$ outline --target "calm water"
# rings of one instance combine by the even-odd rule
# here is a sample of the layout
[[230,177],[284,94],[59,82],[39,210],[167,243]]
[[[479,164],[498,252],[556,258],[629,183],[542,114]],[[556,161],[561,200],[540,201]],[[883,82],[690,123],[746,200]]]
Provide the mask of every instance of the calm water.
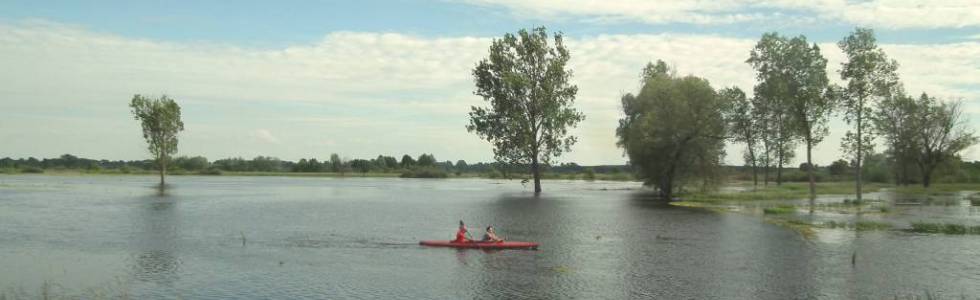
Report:
[[[657,205],[645,198],[635,183],[545,181],[545,196],[535,199],[518,181],[383,179],[362,178],[170,177],[173,187],[163,196],[153,188],[154,177],[100,176],[0,176],[0,292],[37,294],[45,282],[54,292],[69,295],[127,295],[134,298],[195,298],[580,299],[693,298],[700,299],[887,298],[926,294],[974,298],[980,295],[980,236],[915,235],[898,231],[866,232],[821,229],[815,237],[807,240],[794,231],[767,223],[757,216]],[[541,242],[538,251],[513,250],[492,252],[421,247],[416,244],[421,239],[450,239],[460,218],[475,228],[492,223],[506,239]],[[977,223],[980,218],[973,207],[953,209],[960,223]],[[924,218],[943,216],[942,209],[910,208],[927,212]],[[895,216],[914,219],[915,212],[901,211]],[[857,253],[856,265],[851,265],[852,253]]]

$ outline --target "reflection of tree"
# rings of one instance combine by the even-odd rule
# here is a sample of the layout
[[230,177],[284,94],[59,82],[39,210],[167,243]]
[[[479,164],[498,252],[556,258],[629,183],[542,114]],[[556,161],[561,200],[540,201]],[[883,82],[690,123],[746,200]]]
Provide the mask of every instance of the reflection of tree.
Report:
[[[539,299],[554,298],[558,295],[568,295],[577,289],[563,288],[554,268],[564,259],[551,255],[540,255],[538,251],[515,250],[468,250],[459,261],[469,264],[460,264],[459,268],[464,270],[458,280],[472,292],[464,298],[491,299],[513,299],[518,298]],[[481,238],[486,225],[494,225],[503,238],[516,241],[538,241],[551,251],[569,246],[573,241],[567,236],[575,232],[567,232],[562,224],[569,224],[570,220],[564,220],[562,200],[543,196],[536,197],[532,194],[520,194],[516,195],[504,195],[490,202],[473,216],[479,216],[470,223],[482,225],[479,231],[474,230]],[[574,298],[573,295],[556,298]]]
[[648,194],[634,194],[627,205],[623,205],[616,222],[622,229],[621,245],[609,246],[620,250],[622,276],[625,280],[625,298],[763,298],[791,298],[811,294],[814,272],[808,260],[815,255],[793,231],[736,214],[717,213],[702,209],[667,205]]
[[178,234],[178,220],[176,203],[160,191],[158,196],[140,199],[136,216],[133,220],[138,220],[133,232],[134,236],[133,240],[134,278],[144,281],[155,281],[170,284],[176,281],[180,263],[177,240]]

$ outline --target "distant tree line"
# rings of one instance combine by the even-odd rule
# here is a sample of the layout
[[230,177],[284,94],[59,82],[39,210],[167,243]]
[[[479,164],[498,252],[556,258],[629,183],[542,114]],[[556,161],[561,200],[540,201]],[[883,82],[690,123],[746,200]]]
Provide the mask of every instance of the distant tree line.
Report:
[[[924,93],[916,98],[906,93],[897,73],[899,63],[888,58],[878,45],[872,29],[858,28],[837,44],[846,57],[838,74],[845,84],[838,86],[829,82],[826,60],[817,44],[808,42],[805,36],[788,37],[775,33],[766,33],[750,51],[746,61],[755,71],[757,82],[750,97],[738,87],[728,87],[715,90],[706,79],[692,75],[681,76],[664,62],[648,63],[641,71],[639,93],[626,93],[620,98],[624,115],[617,129],[618,145],[624,149],[640,178],[667,199],[686,185],[709,187],[720,179],[726,141],[744,144],[746,150],[743,156],[753,182],[758,186],[760,170],[765,186],[772,180],[779,184],[786,180],[797,144],[805,146],[805,161],[799,169],[809,183],[811,198],[816,196],[815,183],[825,174],[842,178],[844,172],[851,172],[857,198],[861,200],[863,181],[884,181],[891,178],[897,184],[921,183],[927,188],[937,175],[962,181],[973,181],[977,162],[962,163],[958,154],[979,141],[963,118],[961,104],[955,101],[941,101]],[[841,142],[841,148],[848,158],[835,162],[822,173],[812,160],[812,151],[829,133],[828,120],[833,113],[839,113],[851,127]],[[873,148],[876,137],[887,147],[885,151],[876,154]]]
[[[371,159],[346,159],[337,154],[331,154],[328,159],[304,158],[294,162],[269,156],[258,156],[252,159],[236,158],[228,158],[211,161],[202,156],[180,156],[172,159],[169,168],[176,171],[197,172],[204,174],[226,172],[286,172],[309,173],[402,173],[413,170],[427,170],[431,172],[441,172],[459,175],[474,173],[500,178],[517,177],[527,173],[527,166],[506,164],[497,162],[490,163],[480,162],[471,164],[463,160],[439,162],[433,154],[422,154],[417,157],[405,154],[399,160],[392,156],[379,155]],[[57,158],[38,159],[33,157],[15,159],[7,157],[0,159],[0,169],[13,170],[24,172],[43,172],[43,170],[82,170],[91,171],[112,170],[125,172],[138,171],[158,171],[159,165],[153,160],[98,160],[81,158],[67,153]],[[631,172],[631,167],[624,165],[581,166],[574,163],[564,163],[556,166],[544,165],[542,171],[556,173],[581,173],[590,172],[604,174],[627,174]]]

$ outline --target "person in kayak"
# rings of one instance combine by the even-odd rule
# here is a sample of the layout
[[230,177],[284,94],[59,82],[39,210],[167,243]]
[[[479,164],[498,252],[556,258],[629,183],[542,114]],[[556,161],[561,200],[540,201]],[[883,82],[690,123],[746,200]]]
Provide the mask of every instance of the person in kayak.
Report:
[[482,241],[480,242],[502,242],[503,240],[496,235],[495,230],[492,225],[487,227]]
[[468,232],[463,221],[461,219],[459,223],[459,228],[456,234],[455,240],[451,242],[458,243],[472,242],[471,238],[467,238]]

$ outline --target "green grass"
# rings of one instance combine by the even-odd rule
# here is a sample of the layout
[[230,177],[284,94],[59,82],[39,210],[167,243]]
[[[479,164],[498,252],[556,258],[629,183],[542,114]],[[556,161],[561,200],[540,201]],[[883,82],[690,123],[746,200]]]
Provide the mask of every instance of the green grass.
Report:
[[[769,187],[760,186],[753,189],[750,183],[748,186],[740,182],[732,185],[744,186],[749,190],[738,192],[725,192],[687,193],[679,195],[684,201],[709,202],[732,202],[766,200],[781,200],[804,199],[809,198],[809,188],[808,183],[791,182],[780,185],[771,184]],[[845,195],[854,193],[854,186],[853,182],[822,182],[816,184],[816,191],[818,195]],[[887,186],[882,184],[871,183],[864,185],[863,192],[875,192]]]
[[920,233],[939,233],[957,235],[971,234],[980,235],[980,226],[967,226],[960,224],[938,223],[916,222],[911,224],[911,229],[908,231]]
[[853,229],[857,231],[883,231],[890,230],[894,227],[890,223],[871,221],[860,221],[853,223],[844,222],[826,221],[818,227],[825,228],[832,228]]
[[870,221],[860,221],[855,223],[854,229],[858,231],[868,231],[889,230],[892,228],[892,225],[889,223]]
[[962,191],[980,191],[980,183],[936,183],[927,188],[920,185],[903,186],[895,187],[894,191],[903,194],[924,194],[939,195]]
[[770,207],[764,208],[763,211],[764,214],[791,214],[796,212],[796,208],[797,207],[793,206],[781,205],[783,206]]

